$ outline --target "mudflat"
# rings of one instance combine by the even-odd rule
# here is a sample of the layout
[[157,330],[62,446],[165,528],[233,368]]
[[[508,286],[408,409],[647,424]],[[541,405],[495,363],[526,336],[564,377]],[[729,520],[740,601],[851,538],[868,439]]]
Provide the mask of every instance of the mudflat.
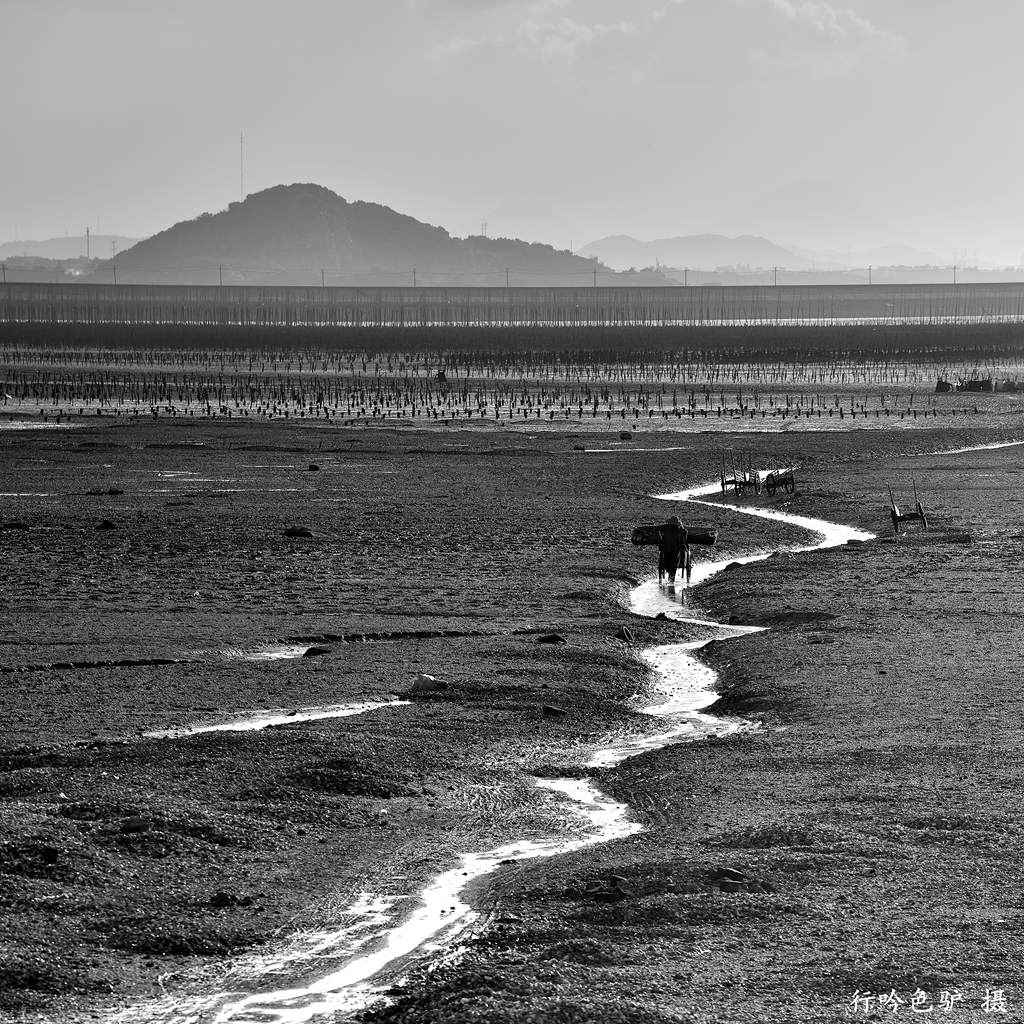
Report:
[[[480,916],[446,966],[416,956],[398,961],[374,984],[400,983],[367,1020],[822,1020],[934,1007],[933,1016],[982,1020],[999,997],[1019,1015],[1021,826],[1018,568],[1024,544],[1018,447],[927,455],[1014,439],[1019,419],[1005,415],[997,427],[858,431],[775,436],[647,432],[622,442],[617,432],[317,429],[290,423],[132,422],[0,434],[1,543],[6,571],[0,628],[0,815],[0,1012],[14,1019],[71,1020],[133,1008],[134,1019],[175,1020],[212,993],[288,988],[344,961],[344,947],[325,966],[317,936],[412,913],[420,887],[462,855],[519,838],[584,835],[588,826],[571,802],[535,782],[548,775],[589,775],[644,828],[636,834],[562,856],[507,864],[474,885],[468,897]],[[657,728],[640,710],[655,681],[640,652],[653,645],[708,638],[709,627],[632,615],[627,593],[654,570],[652,550],[630,547],[632,527],[673,514],[719,529],[715,559],[807,544],[806,530],[736,513],[737,503],[861,526],[875,541],[733,567],[681,599],[719,620],[768,626],[768,630],[704,647],[701,657],[720,673],[714,714],[752,723],[726,739],[674,744],[603,770],[582,767],[603,737]],[[717,477],[723,448],[739,445],[753,462],[799,461],[798,492],[679,506],[650,497]],[[886,507],[890,482],[904,502],[915,477],[932,525],[894,538]],[[241,721],[268,710],[295,722],[263,729],[158,737],[146,733]],[[364,713],[307,720],[306,715],[369,704]],[[411,692],[418,672],[435,676],[444,687]]]

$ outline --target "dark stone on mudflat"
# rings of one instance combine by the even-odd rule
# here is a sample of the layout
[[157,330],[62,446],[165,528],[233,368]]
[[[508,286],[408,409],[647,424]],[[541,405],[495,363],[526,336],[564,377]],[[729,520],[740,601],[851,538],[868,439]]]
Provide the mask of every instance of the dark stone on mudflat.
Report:
[[733,570],[740,567],[743,563],[736,561],[732,561],[725,566],[723,571],[728,571]]
[[616,639],[629,643],[635,642],[635,636],[628,626],[624,626],[619,629],[615,635]]
[[328,655],[331,653],[331,649],[323,646],[311,646],[303,653],[302,657],[307,658]]
[[546,717],[564,717],[567,713],[566,709],[553,705],[546,704],[542,706],[542,714]]
[[211,896],[209,902],[211,906],[219,908],[225,908],[233,906],[243,906],[250,905],[252,901],[251,897],[239,897],[220,889]]
[[598,902],[607,903],[617,903],[622,901],[630,894],[620,889],[612,889],[591,893],[593,899]]
[[295,538],[313,538],[313,533],[310,528],[303,526],[293,526],[286,528],[283,532],[283,536]]
[[720,891],[727,893],[734,893],[744,891],[748,882],[728,879],[723,879],[718,884]]
[[7,530],[28,530],[29,528],[27,525],[18,521],[11,521],[2,525],[2,529]]
[[620,440],[631,440],[633,436],[631,431],[620,431],[619,436]]
[[105,519],[96,525],[96,530],[111,530],[117,528],[115,523],[109,519]]
[[625,886],[626,879],[619,875],[608,875],[607,888],[601,888],[601,882],[591,882],[586,889],[586,894],[592,897],[596,902],[616,903],[636,894]]
[[132,834],[144,832],[149,830],[152,824],[150,820],[142,816],[135,815],[124,819],[120,824],[120,832],[128,834]]
[[742,872],[726,867],[715,867],[709,873],[709,878],[713,881],[720,881],[724,880],[744,882],[749,880],[749,877]]
[[560,634],[554,633],[547,634],[544,634],[538,637],[536,642],[540,644],[563,644],[567,642],[566,638]]
[[315,472],[320,470],[320,466],[315,463],[310,463],[308,466],[308,471]]
[[859,539],[851,539],[846,542],[846,546],[859,546],[867,543],[863,540]]

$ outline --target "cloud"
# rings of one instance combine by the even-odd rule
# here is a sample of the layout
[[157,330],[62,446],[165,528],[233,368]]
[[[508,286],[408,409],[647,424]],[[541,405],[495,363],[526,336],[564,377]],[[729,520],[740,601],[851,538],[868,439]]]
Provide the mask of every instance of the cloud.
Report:
[[604,39],[618,35],[631,35],[637,32],[637,26],[631,22],[621,21],[589,25],[566,16],[553,20],[540,21],[530,18],[519,26],[516,33],[522,50],[539,55],[546,60],[573,60],[578,52]]
[[[638,31],[638,26],[626,20],[592,23],[564,14],[555,17],[557,9],[568,6],[571,0],[530,0],[526,2],[511,0],[489,0],[485,6],[493,11],[515,9],[514,17],[491,22],[491,30],[474,33],[459,33],[435,45],[430,52],[431,61],[437,66],[464,56],[475,50],[486,47],[500,47],[526,57],[553,62],[571,63],[582,51],[612,37],[632,35]],[[451,6],[464,6],[467,0],[441,0]]]
[[733,74],[818,80],[843,78],[855,73],[868,58],[891,60],[905,54],[905,40],[852,8],[830,0],[633,0],[626,15],[617,0],[483,0],[475,7],[466,0],[419,0],[423,3],[474,13],[449,25],[450,37],[440,39],[428,52],[435,69],[449,69],[478,52],[487,51],[489,56],[540,62],[560,77],[583,75],[585,62],[596,73],[614,67],[620,83],[639,88],[656,80],[720,80],[724,67],[733,68]]
[[901,36],[879,27],[868,19],[847,7],[837,7],[823,0],[766,0],[768,6],[789,20],[807,25],[820,35],[839,41],[853,39],[862,39],[893,55],[902,54],[906,48],[906,40]]
[[502,34],[484,33],[473,36],[457,35],[435,45],[429,50],[429,61],[436,66],[441,66],[466,54],[481,47],[502,45],[506,40]]

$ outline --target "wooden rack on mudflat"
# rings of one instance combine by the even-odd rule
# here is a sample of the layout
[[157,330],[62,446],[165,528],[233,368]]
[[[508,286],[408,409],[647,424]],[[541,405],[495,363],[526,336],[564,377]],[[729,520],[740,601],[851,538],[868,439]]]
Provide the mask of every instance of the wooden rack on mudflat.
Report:
[[924,529],[928,529],[928,521],[917,493],[916,480],[912,480],[913,484],[915,503],[915,508],[914,512],[903,513],[896,504],[891,486],[889,486],[890,506],[890,515],[893,523],[894,533],[899,534],[901,523],[920,521]]

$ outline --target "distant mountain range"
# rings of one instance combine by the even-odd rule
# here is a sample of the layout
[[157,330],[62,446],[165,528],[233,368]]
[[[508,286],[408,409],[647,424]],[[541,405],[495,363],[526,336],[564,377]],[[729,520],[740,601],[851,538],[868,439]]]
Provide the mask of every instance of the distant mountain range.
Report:
[[450,286],[471,285],[554,286],[604,284],[664,285],[673,283],[657,272],[619,273],[562,249],[510,239],[476,236],[458,240],[441,227],[429,225],[379,204],[348,201],[328,189],[311,183],[274,187],[248,196],[243,202],[231,203],[227,210],[180,223],[141,242],[102,265],[85,280],[113,280],[115,267],[118,282],[232,284]]
[[135,245],[140,239],[123,236],[91,234],[88,240],[84,234],[80,236],[72,236],[39,240],[14,241],[0,244],[0,258],[7,259],[22,257],[31,257],[55,260],[74,260],[89,255],[93,258],[111,257],[112,245],[117,253]]
[[580,253],[600,260],[613,268],[622,269],[654,266],[711,270],[723,268],[779,268],[828,271],[871,266],[909,266],[946,265],[940,256],[901,245],[889,245],[855,252],[817,251],[782,246],[760,236],[744,235],[733,238],[714,234],[702,234],[659,239],[645,242],[625,235],[612,236],[584,245]]
[[757,235],[700,234],[641,241],[624,234],[593,241],[575,253],[544,244],[480,235],[463,239],[379,204],[348,200],[315,183],[277,186],[248,196],[216,214],[205,213],[141,241],[118,235],[92,235],[88,241],[92,261],[85,261],[86,236],[2,243],[0,250],[8,280],[61,280],[132,283],[312,285],[550,286],[716,284],[862,282],[865,268],[945,266],[950,262],[932,253],[897,244],[852,252],[811,250],[777,243]]
[[722,266],[770,267],[776,265],[794,265],[799,258],[793,253],[766,239],[755,236],[740,236],[734,239],[712,233],[659,239],[645,242],[626,235],[611,236],[588,244],[578,251],[583,255],[599,259],[615,269],[661,265],[671,267],[716,268]]

